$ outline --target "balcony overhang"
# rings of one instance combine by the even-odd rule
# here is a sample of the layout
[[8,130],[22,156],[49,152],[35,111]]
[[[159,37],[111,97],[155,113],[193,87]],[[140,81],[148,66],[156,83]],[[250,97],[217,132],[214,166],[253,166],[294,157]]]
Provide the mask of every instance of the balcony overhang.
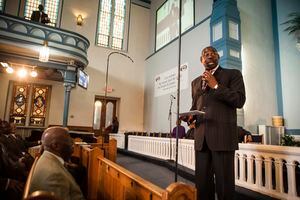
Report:
[[[88,64],[87,53],[90,43],[86,38],[76,33],[35,22],[5,14],[0,14],[0,57],[1,61],[8,62],[21,63],[29,65],[33,65],[46,68],[50,68],[60,70],[69,70],[71,65],[74,68],[85,68]],[[50,49],[49,62],[39,62],[39,51],[46,40]]]

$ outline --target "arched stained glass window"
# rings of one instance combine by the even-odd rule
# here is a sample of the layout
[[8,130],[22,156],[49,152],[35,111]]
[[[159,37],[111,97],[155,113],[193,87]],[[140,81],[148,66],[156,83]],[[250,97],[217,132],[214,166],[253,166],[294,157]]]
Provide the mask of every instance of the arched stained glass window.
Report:
[[50,24],[49,22],[48,25],[53,26],[57,26],[59,18],[61,0],[26,0],[25,2],[25,6],[24,15],[26,19],[30,19],[31,17],[32,12],[38,10],[38,7],[41,3],[44,7],[44,11],[48,16],[50,20]]
[[96,42],[97,45],[114,49],[123,50],[125,49],[125,33],[126,21],[128,14],[126,6],[127,4],[127,0],[100,0],[99,6],[97,31]]

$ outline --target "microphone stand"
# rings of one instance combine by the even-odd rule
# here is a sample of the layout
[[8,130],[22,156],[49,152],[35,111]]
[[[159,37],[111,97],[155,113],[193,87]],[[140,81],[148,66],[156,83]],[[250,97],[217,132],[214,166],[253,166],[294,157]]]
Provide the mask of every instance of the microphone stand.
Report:
[[170,100],[169,115],[168,113],[169,127],[170,129],[169,130],[170,146],[170,156],[169,161],[173,161],[172,158],[172,111],[173,97],[171,96]]
[[[132,63],[134,63],[133,59],[129,56],[121,52],[115,52],[117,51],[109,53],[108,57],[107,58],[106,75],[105,83],[105,87],[104,104],[104,110],[106,114],[107,95],[108,85],[108,72],[109,66],[110,56],[114,54],[118,54],[123,56],[126,57],[131,60]],[[104,142],[108,143],[109,142],[109,138],[107,133],[105,133],[104,138]],[[106,132],[105,130],[104,132]],[[105,124],[104,125],[105,127]]]
[[[181,58],[181,25],[182,7],[182,0],[179,0],[179,27],[178,44],[178,74],[177,81],[178,79],[177,86],[177,122],[179,119],[179,115],[180,97],[180,78]],[[176,145],[175,162],[175,182],[177,182],[178,170],[178,136],[179,126],[176,126]]]

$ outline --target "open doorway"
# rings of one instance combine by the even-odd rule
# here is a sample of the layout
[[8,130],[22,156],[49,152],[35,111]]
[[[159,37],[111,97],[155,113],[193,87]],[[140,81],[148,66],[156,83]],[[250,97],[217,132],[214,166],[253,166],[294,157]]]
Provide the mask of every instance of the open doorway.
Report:
[[[115,97],[106,97],[106,100],[104,96],[95,96],[94,107],[94,113],[93,128],[96,134],[102,134],[105,132],[105,128],[111,125],[114,115],[118,117],[118,106],[120,99]],[[106,107],[105,105],[106,103]]]

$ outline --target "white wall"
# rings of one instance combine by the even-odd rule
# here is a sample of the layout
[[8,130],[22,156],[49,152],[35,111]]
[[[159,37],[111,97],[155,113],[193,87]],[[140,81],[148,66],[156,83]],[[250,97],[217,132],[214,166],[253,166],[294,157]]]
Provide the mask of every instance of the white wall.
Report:
[[242,66],[246,90],[246,102],[244,107],[244,111],[245,126],[252,132],[256,132],[257,126],[259,124],[266,124],[271,125],[271,118],[273,115],[277,115],[277,104],[275,74],[275,69],[274,50],[272,26],[272,21],[271,4],[269,0],[254,0],[250,1],[246,0],[238,0],[238,6],[240,13],[241,20],[242,58]]
[[[261,0],[238,0],[239,11],[240,9],[243,52],[242,58],[244,79],[246,88],[246,95],[247,99],[244,108],[245,127],[256,134],[258,124],[271,124],[271,117],[277,114],[277,103],[275,81],[275,73],[274,50],[272,26],[271,4],[269,0],[259,1]],[[169,95],[165,95],[157,98],[154,97],[154,76],[171,68],[177,65],[177,40],[152,56],[147,60],[145,90],[145,129],[156,131],[164,131],[168,132],[169,128],[168,119],[167,121],[169,102]],[[210,44],[209,19],[197,27],[187,34],[182,37],[182,63],[186,62],[190,65],[189,80],[190,82],[203,72],[203,68],[199,61],[199,56],[201,52],[202,48]],[[204,12],[201,17],[204,18],[211,14],[212,6],[212,1],[197,1],[196,10],[199,13]],[[190,86],[189,89],[181,92],[181,99],[180,112],[189,110],[191,103]],[[150,51],[154,49],[153,42],[155,35],[153,29],[150,35],[151,40]],[[156,9],[151,9],[151,28],[155,23],[155,19],[153,11]],[[175,113],[173,117],[173,126],[175,126]],[[176,112],[176,103],[172,110]],[[157,8],[156,2],[153,6]]]
[[[113,88],[113,92],[107,95],[120,98],[120,106],[118,111],[120,124],[120,130],[143,130],[143,109],[144,103],[143,99],[144,85],[144,60],[147,55],[146,51],[148,44],[149,24],[149,9],[144,8],[131,3],[130,12],[130,22],[128,48],[127,54],[134,59],[134,63],[125,57],[115,54],[110,57],[109,74],[109,81],[108,85]],[[89,64],[86,70],[90,76],[90,84],[87,91],[80,88],[77,88],[71,92],[71,98],[69,116],[74,116],[68,120],[70,125],[92,125],[94,102],[95,95],[104,95],[105,76],[107,60],[107,56],[111,51],[110,49],[99,47],[95,45],[95,37],[97,25],[97,19],[98,1],[65,0],[62,19],[62,28],[74,31],[88,38],[91,45],[88,51],[88,56]],[[84,23],[82,27],[77,26],[75,22],[77,14],[82,14],[84,17]]]
[[300,101],[299,86],[300,64],[300,52],[296,48],[296,38],[292,35],[288,35],[288,32],[283,31],[287,26],[281,24],[288,20],[288,14],[295,12],[299,13],[300,7],[300,0],[288,0],[288,3],[284,1],[280,1],[276,0],[277,4],[278,22],[279,26],[278,26],[280,53],[280,60],[281,80],[282,84],[283,106],[283,113],[285,125],[288,129],[300,129],[300,120],[299,116],[300,110]]
[[[145,130],[152,131],[169,132],[169,124],[168,117],[170,102],[170,94],[165,95],[158,97],[154,97],[154,77],[159,74],[177,66],[178,66],[178,39],[165,47],[147,59],[146,63],[147,63],[145,71]],[[209,19],[187,33],[182,36],[182,52],[181,63],[188,63],[189,71],[189,83],[203,72],[203,67],[200,63],[200,55],[202,48],[209,45]],[[212,0],[202,0],[197,2],[195,11],[196,13],[196,22],[200,22],[205,18],[210,15],[212,8]],[[191,102],[191,91],[190,87],[188,89],[182,90],[180,96],[181,100],[179,112],[184,112],[190,110]],[[151,13],[151,19],[150,40],[149,51],[154,52],[155,30],[155,14]],[[177,109],[177,103],[175,99],[172,108],[172,127],[175,126]],[[157,8],[161,5],[158,2],[162,3],[164,1],[155,1],[151,6],[151,12],[155,13]]]

